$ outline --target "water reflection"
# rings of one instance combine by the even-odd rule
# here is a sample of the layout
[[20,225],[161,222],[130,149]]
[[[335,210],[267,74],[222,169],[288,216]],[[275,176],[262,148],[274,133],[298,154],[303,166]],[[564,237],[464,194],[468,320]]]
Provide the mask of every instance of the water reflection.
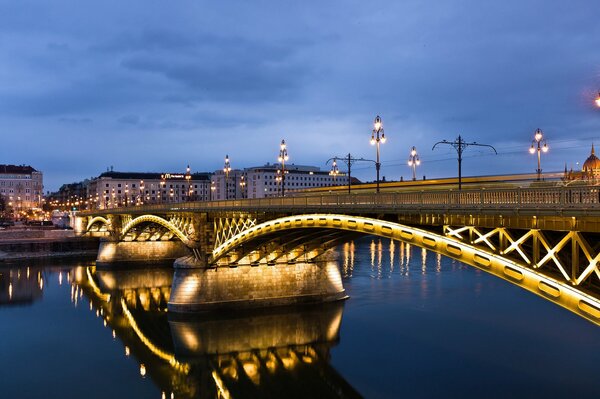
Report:
[[[411,269],[411,263],[414,259],[413,250],[413,246],[407,243],[376,238],[370,240],[369,249],[371,276],[376,279],[391,278],[396,269],[401,276],[408,276]],[[422,248],[416,248],[420,253],[420,274],[426,275],[430,266],[427,262],[428,253],[436,257],[436,262],[434,272],[438,275],[441,271],[442,256]],[[354,267],[355,247],[353,242],[352,245],[344,244],[344,257],[343,278],[351,277],[347,270],[348,259],[352,259],[352,267]],[[396,254],[397,247],[399,254],[398,258]],[[384,259],[387,251],[387,260]],[[388,266],[383,266],[387,261]]]
[[[91,310],[124,346],[123,352],[127,357],[132,356],[139,362],[140,378],[150,378],[159,386],[163,397],[188,398],[287,397],[361,397],[330,365],[330,349],[338,343],[344,303],[339,302],[313,306],[289,307],[213,313],[191,316],[169,314],[166,307],[173,277],[173,269],[156,269],[112,271],[78,267],[72,275],[72,302],[80,291],[89,298]],[[352,262],[348,256],[348,271],[353,268]]]
[[23,305],[30,304],[42,298],[44,279],[41,268],[19,267],[0,270],[0,305]]

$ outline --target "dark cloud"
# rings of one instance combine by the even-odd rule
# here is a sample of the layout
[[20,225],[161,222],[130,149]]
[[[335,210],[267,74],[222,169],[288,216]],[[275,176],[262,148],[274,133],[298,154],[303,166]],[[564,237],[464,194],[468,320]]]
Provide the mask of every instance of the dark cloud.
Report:
[[[526,151],[536,127],[545,129],[551,149],[544,160],[546,169],[557,170],[588,155],[590,140],[600,141],[600,117],[592,102],[600,86],[600,26],[596,21],[600,6],[596,1],[575,0],[564,4],[537,0],[490,2],[471,0],[436,4],[419,1],[330,2],[317,4],[286,2],[186,2],[175,5],[144,1],[122,2],[111,1],[83,6],[71,0],[56,0],[50,5],[0,0],[0,51],[5,55],[0,72],[0,129],[13,133],[0,148],[0,158],[17,164],[29,163],[45,171],[49,188],[99,173],[109,164],[132,170],[175,170],[185,160],[199,170],[219,169],[222,155],[228,152],[240,167],[273,161],[278,141],[286,137],[295,162],[322,165],[331,155],[348,153],[373,158],[368,142],[373,116],[382,115],[389,140],[382,149],[383,172],[391,179],[410,172],[405,165],[410,146],[417,145],[423,162],[421,174],[440,176],[456,173],[455,153],[430,150],[434,142],[462,134],[466,139],[495,145],[501,154],[471,153],[465,160],[465,174],[531,171],[533,161]],[[86,157],[78,153],[57,163],[45,150],[57,142],[78,141],[102,150],[102,157]],[[41,149],[29,151],[27,160],[10,149],[28,146],[33,139]],[[373,179],[373,170],[367,166],[356,173],[363,179]]]

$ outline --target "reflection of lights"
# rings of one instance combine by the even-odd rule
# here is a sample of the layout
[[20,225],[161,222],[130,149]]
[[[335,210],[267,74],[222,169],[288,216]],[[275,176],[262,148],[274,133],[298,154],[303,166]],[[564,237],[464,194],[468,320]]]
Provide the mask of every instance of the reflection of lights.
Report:
[[116,337],[116,333],[114,329],[112,331],[112,336],[114,340]]
[[144,363],[140,364],[140,375],[143,377],[145,377],[146,373],[146,368],[144,364],[142,364]]
[[43,278],[39,280],[39,284],[40,290],[43,290],[44,283]]
[[436,268],[436,272],[439,273],[441,272],[441,263],[442,255],[438,253],[437,256]]
[[371,269],[373,270],[375,266],[375,254],[376,246],[374,240],[372,240],[371,243],[370,247],[371,263]]
[[395,247],[394,240],[392,239],[391,238],[389,247],[390,259],[390,273],[392,273],[394,269],[394,265]]
[[9,296],[9,300],[12,300],[12,296],[13,292],[12,282],[10,283],[9,284],[8,292]]
[[28,266],[26,270],[26,276],[28,280],[30,277],[30,269]]
[[62,285],[63,277],[62,271],[60,272],[59,273],[59,285]]
[[125,346],[125,356],[128,357],[130,356],[130,348],[127,346]]
[[422,274],[426,274],[426,268],[427,250],[424,248],[422,248],[421,251],[422,263],[421,261],[422,270]]

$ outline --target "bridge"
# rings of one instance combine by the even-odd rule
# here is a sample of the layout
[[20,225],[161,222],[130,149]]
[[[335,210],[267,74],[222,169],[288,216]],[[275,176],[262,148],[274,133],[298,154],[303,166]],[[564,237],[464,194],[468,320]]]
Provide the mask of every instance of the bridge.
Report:
[[175,278],[168,306],[173,311],[199,310],[215,305],[265,304],[338,299],[345,297],[338,269],[328,259],[331,248],[360,235],[375,235],[416,245],[473,266],[517,285],[600,325],[600,242],[600,186],[580,186],[424,191],[372,194],[330,195],[166,204],[78,212],[78,232],[104,236],[98,257],[99,266],[122,260],[147,261],[156,258],[175,259]]

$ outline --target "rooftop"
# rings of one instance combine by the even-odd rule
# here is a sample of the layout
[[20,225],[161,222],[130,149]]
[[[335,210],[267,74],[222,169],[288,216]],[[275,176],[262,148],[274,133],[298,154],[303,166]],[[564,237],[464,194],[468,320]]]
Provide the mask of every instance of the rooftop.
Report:
[[37,172],[37,170],[32,167],[28,165],[16,165],[0,164],[0,173],[3,174],[10,174],[8,173],[17,174],[30,174],[33,172]]

